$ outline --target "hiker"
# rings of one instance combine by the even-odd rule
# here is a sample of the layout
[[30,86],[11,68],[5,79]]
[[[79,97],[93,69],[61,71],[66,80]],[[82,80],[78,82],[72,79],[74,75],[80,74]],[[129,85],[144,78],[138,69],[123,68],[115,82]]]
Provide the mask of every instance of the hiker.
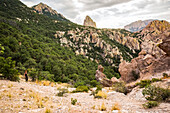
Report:
[[27,69],[24,74],[26,82],[28,81]]

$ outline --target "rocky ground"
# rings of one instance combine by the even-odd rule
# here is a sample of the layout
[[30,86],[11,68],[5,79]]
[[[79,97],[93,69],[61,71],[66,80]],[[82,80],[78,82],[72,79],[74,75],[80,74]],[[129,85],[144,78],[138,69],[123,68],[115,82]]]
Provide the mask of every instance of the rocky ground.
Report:
[[[48,113],[48,111],[56,113],[91,113],[115,113],[119,111],[115,111],[117,110],[112,111],[113,106],[115,106],[121,110],[118,112],[127,113],[166,113],[170,112],[170,103],[161,103],[158,107],[150,109],[144,109],[142,105],[142,104],[146,102],[146,101],[141,92],[143,90],[138,88],[134,88],[132,92],[127,95],[110,90],[109,89],[111,88],[102,88],[103,92],[107,93],[107,98],[105,99],[94,99],[94,97],[89,95],[92,92],[84,93],[67,93],[62,97],[57,96],[59,89],[64,88],[62,87],[68,88],[69,91],[74,90],[74,88],[69,88],[67,84],[54,84],[44,83],[28,82],[24,82],[26,81],[22,80],[19,82],[13,82],[5,80],[0,80],[0,113],[43,113],[47,112]],[[77,101],[76,105],[72,105],[71,102],[71,98],[76,99],[77,99]],[[103,103],[106,108],[106,111],[101,111],[100,109]],[[43,86],[46,85],[48,86]]]

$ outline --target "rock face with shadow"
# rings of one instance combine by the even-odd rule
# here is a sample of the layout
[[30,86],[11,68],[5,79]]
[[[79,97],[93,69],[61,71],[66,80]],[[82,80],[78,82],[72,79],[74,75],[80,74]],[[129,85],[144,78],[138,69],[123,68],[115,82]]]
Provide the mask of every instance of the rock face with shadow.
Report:
[[170,74],[170,25],[168,22],[164,21],[160,21],[156,20],[156,21],[151,22],[147,27],[142,30],[140,34],[138,34],[138,37],[143,40],[140,46],[141,46],[141,52],[138,54],[139,56],[131,60],[131,62],[129,62],[123,61],[119,66],[119,71],[121,75],[121,80],[122,80],[128,83],[134,81],[138,79],[144,79],[155,76],[162,76],[163,72],[164,73]]

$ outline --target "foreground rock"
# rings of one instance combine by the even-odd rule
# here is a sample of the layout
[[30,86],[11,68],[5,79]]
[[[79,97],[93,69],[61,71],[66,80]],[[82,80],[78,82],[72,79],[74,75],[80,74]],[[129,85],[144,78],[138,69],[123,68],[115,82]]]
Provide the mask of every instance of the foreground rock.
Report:
[[168,22],[164,21],[153,21],[144,29],[142,31],[143,37],[139,37],[144,39],[143,43],[142,41],[141,47],[142,51],[139,54],[139,56],[133,59],[132,59],[130,63],[123,61],[119,66],[119,71],[121,75],[121,79],[125,81],[126,82],[130,82],[134,81],[139,78],[141,79],[145,79],[154,76],[162,76],[163,72],[164,73],[170,74],[170,50],[170,25]]
[[83,23],[84,26],[96,27],[96,23],[88,16],[87,15],[84,21],[84,25]]
[[102,72],[104,71],[104,67],[101,65],[99,65],[98,68],[98,70],[96,70],[96,74],[95,77],[97,81],[101,83],[104,87],[110,87],[115,83],[120,81],[115,77],[114,76],[111,80],[107,78],[105,74]]

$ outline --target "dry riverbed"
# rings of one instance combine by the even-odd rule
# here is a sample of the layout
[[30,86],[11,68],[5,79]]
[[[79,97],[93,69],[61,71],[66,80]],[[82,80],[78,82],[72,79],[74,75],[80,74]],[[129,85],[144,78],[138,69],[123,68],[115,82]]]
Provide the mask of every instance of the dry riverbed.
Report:
[[[0,113],[43,113],[47,112],[56,113],[110,113],[114,112],[115,113],[119,112],[124,113],[166,113],[170,112],[170,103],[162,103],[157,107],[150,109],[144,109],[142,105],[142,104],[146,102],[146,101],[141,92],[142,89],[137,88],[127,95],[113,91],[108,88],[102,88],[103,92],[107,93],[107,98],[105,99],[96,99],[92,96],[91,95],[91,90],[87,93],[67,93],[62,97],[57,96],[57,94],[61,88],[66,88],[70,91],[74,90],[74,88],[69,88],[67,84],[57,84],[41,83],[20,81],[21,82],[13,82],[5,80],[0,80]],[[74,105],[71,104],[71,98],[76,99],[77,99],[77,103]],[[101,111],[101,107],[105,107],[106,111]],[[113,110],[114,107],[116,107],[121,110]],[[48,86],[43,86],[46,85]]]

